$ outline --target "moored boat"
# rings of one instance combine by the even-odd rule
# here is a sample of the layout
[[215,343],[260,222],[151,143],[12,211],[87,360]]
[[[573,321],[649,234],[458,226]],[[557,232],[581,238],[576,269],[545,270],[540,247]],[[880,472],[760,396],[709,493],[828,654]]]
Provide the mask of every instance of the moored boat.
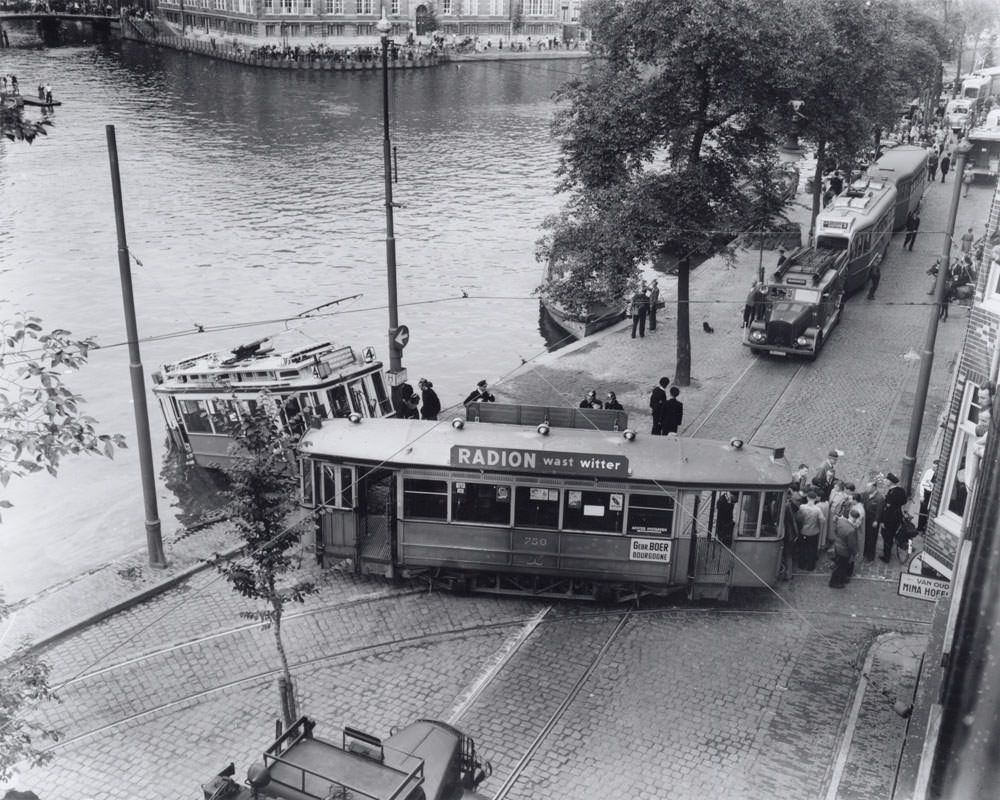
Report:
[[570,311],[561,305],[551,300],[541,299],[541,306],[554,324],[577,339],[591,335],[618,322],[625,316],[625,309],[623,304],[600,303],[590,303],[584,313]]
[[230,432],[242,415],[264,403],[268,405],[275,422],[294,435],[301,435],[313,420],[350,416],[375,417],[395,415],[381,361],[376,360],[374,348],[365,346],[359,354],[350,346],[340,346],[327,342],[293,343],[294,334],[288,333],[244,344],[228,352],[207,352],[164,366],[153,377],[153,391],[163,413],[171,443],[201,467],[221,467],[232,461],[229,449],[233,439]]
[[53,100],[48,100],[36,96],[28,95],[19,95],[24,105],[43,107],[61,106],[62,105],[61,101]]

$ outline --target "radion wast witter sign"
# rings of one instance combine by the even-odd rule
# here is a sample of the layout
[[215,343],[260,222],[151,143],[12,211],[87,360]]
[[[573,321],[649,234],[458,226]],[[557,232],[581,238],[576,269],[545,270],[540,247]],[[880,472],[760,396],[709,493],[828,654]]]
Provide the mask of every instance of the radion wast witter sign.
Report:
[[627,476],[629,472],[628,457],[556,451],[544,451],[476,446],[453,445],[450,454],[451,466],[558,474],[582,474],[592,476]]

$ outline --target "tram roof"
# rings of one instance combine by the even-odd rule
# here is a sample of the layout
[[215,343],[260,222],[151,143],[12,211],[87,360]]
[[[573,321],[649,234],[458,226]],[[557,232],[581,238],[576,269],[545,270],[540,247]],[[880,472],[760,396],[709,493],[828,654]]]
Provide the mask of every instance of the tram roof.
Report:
[[[308,430],[299,447],[307,455],[322,456],[353,463],[377,463],[398,467],[417,466],[429,469],[460,469],[528,475],[660,481],[678,485],[731,486],[756,485],[786,487],[791,480],[791,470],[782,450],[746,445],[734,447],[730,442],[639,433],[629,442],[621,432],[551,427],[545,436],[535,427],[468,421],[458,430],[447,420],[438,421],[365,418],[355,424],[346,419],[325,420],[319,429]],[[479,454],[536,453],[535,469],[476,461],[456,463],[457,446]],[[624,465],[620,474],[587,470],[586,465],[591,458]],[[542,466],[544,459],[572,459],[570,469]]]
[[822,220],[842,220],[852,225],[863,219],[877,218],[889,204],[894,204],[897,192],[895,187],[890,181],[872,180],[868,182],[856,182],[842,194],[834,198],[832,202],[817,218],[817,229],[826,234],[832,232],[823,228]]
[[925,169],[929,151],[922,147],[911,145],[898,145],[884,151],[882,155],[868,167],[868,174],[875,178],[883,179],[895,183],[901,178],[906,178],[920,170]]

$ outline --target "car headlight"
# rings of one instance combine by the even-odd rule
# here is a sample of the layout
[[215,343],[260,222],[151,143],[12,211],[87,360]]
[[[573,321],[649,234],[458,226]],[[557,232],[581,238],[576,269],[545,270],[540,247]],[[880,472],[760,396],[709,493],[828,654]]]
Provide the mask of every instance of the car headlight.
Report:
[[759,331],[752,331],[750,335],[750,339],[755,342],[764,342],[766,338],[765,332]]
[[796,339],[796,344],[799,346],[808,346],[810,343],[809,339],[804,336],[801,336]]

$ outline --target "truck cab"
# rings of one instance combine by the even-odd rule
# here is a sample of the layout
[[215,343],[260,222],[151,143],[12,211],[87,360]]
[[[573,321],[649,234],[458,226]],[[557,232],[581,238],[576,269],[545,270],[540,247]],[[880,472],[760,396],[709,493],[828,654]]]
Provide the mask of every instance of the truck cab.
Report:
[[764,308],[750,324],[743,343],[755,354],[767,353],[780,356],[801,355],[814,360],[834,327],[839,321],[843,305],[847,273],[848,257],[846,252],[801,249],[792,253],[764,285]]
[[245,783],[241,784],[234,779],[235,767],[233,763],[202,786],[204,800],[326,800],[330,798],[353,798],[357,800],[486,800],[475,791],[479,783],[491,774],[491,766],[477,759],[473,740],[446,723],[429,720],[419,720],[393,733],[385,740],[350,727],[344,728],[340,744],[314,737],[315,722],[303,716],[264,750],[263,759],[249,767]]

